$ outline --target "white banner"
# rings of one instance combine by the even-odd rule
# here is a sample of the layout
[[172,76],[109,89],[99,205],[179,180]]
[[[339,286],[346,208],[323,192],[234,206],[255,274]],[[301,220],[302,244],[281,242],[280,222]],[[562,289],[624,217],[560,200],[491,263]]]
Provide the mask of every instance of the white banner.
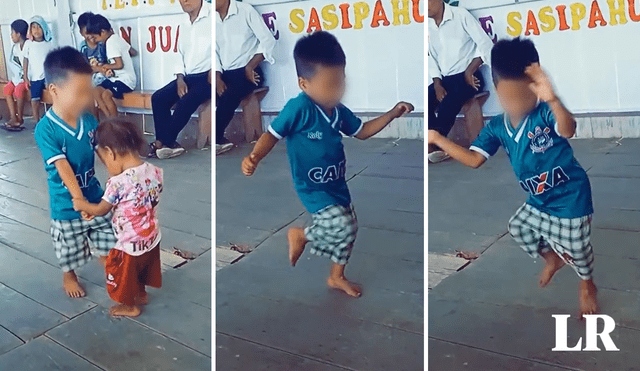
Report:
[[264,111],[280,111],[288,99],[295,97],[300,92],[293,57],[293,51],[296,40],[309,32],[320,30],[329,31],[339,39],[347,58],[347,91],[344,101],[345,105],[358,112],[381,112],[390,109],[399,99],[412,102],[420,113],[424,111],[424,4],[422,0],[373,0],[339,3],[323,0],[315,0],[280,4],[262,5],[256,7],[277,39],[274,65],[264,64],[266,83],[271,89],[261,106]]
[[[640,0],[606,0],[550,1],[546,0],[514,4],[475,9],[478,5],[478,1],[461,1],[460,6],[468,6],[490,36],[495,39],[510,38],[519,36],[529,38],[534,42],[539,52],[542,66],[550,75],[558,93],[573,113],[620,112],[640,112],[640,83],[638,79],[640,62],[640,48],[636,47],[640,33]],[[484,70],[488,85],[492,92],[490,100],[484,107],[485,116],[501,112],[487,69]]]

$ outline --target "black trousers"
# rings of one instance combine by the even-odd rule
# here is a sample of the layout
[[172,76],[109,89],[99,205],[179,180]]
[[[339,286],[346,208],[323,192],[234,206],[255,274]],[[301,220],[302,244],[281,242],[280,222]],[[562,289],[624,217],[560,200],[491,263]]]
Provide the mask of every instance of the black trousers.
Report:
[[241,101],[253,91],[264,84],[264,75],[261,68],[257,67],[255,71],[259,74],[260,78],[259,86],[255,85],[246,78],[245,72],[245,68],[223,71],[222,78],[226,86],[226,90],[221,96],[217,96],[216,101],[216,144],[222,144],[226,142],[224,135],[226,129],[233,117],[235,112]]
[[428,86],[428,125],[429,129],[435,130],[444,136],[448,135],[455,122],[456,117],[464,104],[468,100],[484,88],[484,80],[480,71],[476,71],[475,75],[480,81],[480,87],[478,91],[471,87],[464,79],[464,73],[442,77],[442,84],[447,93],[444,99],[440,103],[437,99],[433,82]]
[[[170,146],[176,143],[177,137],[181,130],[185,127],[192,115],[198,108],[202,104],[211,99],[211,94],[212,86],[208,80],[209,71],[197,74],[186,75],[184,79],[188,89],[187,93],[182,97],[178,97],[177,86],[177,80],[172,81],[167,85],[155,92],[152,96],[152,107],[155,129],[155,133],[156,139],[166,146]],[[175,106],[175,108],[172,115],[171,108]]]

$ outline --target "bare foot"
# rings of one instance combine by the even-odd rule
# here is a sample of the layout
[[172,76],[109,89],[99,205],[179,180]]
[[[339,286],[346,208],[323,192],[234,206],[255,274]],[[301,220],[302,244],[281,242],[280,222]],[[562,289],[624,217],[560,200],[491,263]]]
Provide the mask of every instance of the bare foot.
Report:
[[73,298],[77,298],[84,297],[86,294],[84,290],[78,281],[77,277],[74,271],[68,272],[63,272],[63,286],[66,293],[69,297]]
[[140,294],[135,298],[136,305],[147,305],[148,303],[148,294],[145,292],[144,292]]
[[300,227],[291,227],[288,232],[287,235],[289,247],[289,259],[292,266],[295,266],[298,260],[302,254],[306,245],[307,241],[304,235],[304,230]]
[[99,263],[104,267],[106,266],[107,256],[99,256]]
[[114,317],[138,317],[141,313],[141,309],[137,306],[130,306],[119,304],[111,307],[109,311],[110,315]]
[[21,122],[16,118],[18,117],[15,117],[13,118],[7,122],[7,125],[13,127],[13,128],[17,128],[17,127],[21,126],[22,122]]
[[542,254],[545,261],[545,266],[542,271],[540,277],[539,283],[542,288],[546,287],[551,280],[554,274],[561,268],[566,264],[556,253],[552,251],[547,252]]
[[583,315],[588,314],[596,314],[599,310],[599,304],[597,298],[597,289],[595,285],[592,280],[581,280],[579,292],[580,308],[580,314],[579,319],[584,319]]
[[328,286],[332,288],[344,291],[347,294],[351,296],[356,298],[361,296],[361,291],[360,287],[354,284],[349,281],[343,276],[337,278],[329,277],[327,281]]

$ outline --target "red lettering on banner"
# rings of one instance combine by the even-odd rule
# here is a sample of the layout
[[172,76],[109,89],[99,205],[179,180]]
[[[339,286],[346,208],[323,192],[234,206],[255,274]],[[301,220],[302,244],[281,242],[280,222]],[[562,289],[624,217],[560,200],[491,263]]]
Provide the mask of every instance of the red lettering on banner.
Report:
[[588,28],[595,28],[596,26],[596,22],[600,22],[600,26],[604,26],[608,25],[604,18],[599,6],[597,0],[593,0],[591,7],[591,11],[590,18],[588,25]]
[[124,27],[120,27],[121,38],[122,37],[130,46],[131,44],[131,31],[132,31],[131,27],[128,26],[126,29]]
[[147,43],[147,50],[151,53],[153,53],[155,51],[156,47],[156,39],[155,35],[156,27],[154,26],[150,26],[149,29],[151,38],[149,43]]
[[163,43],[163,28],[161,25],[159,28],[158,26],[159,34],[159,39],[161,48],[163,52],[168,52],[171,48],[171,36],[170,32],[171,30],[171,26],[165,26],[164,30],[166,30],[166,45]]
[[528,11],[527,23],[525,33],[528,37],[531,33],[530,30],[534,35],[538,35],[541,33],[540,32],[535,16],[531,10]]
[[348,10],[350,5],[348,3],[344,3],[339,6],[339,7],[341,11],[342,19],[342,24],[341,28],[344,29],[348,29],[352,28],[352,24],[349,21],[349,14]]
[[560,5],[556,7],[556,9],[558,13],[560,25],[559,28],[560,31],[567,30],[570,28],[567,23],[565,11],[566,10],[566,6],[562,5]]
[[371,25],[372,29],[380,26],[380,21],[385,26],[389,26],[390,24],[389,20],[388,20],[382,4],[381,0],[377,0],[374,7],[373,15]]
[[309,19],[309,25],[308,23],[307,33],[311,33],[315,28],[315,31],[320,31],[322,30],[318,14],[315,8],[312,7]]

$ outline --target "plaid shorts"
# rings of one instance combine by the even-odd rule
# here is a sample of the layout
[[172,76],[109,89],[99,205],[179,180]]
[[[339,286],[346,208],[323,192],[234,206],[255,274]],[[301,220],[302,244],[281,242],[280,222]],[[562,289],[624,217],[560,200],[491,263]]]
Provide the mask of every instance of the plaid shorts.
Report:
[[90,250],[90,242],[100,256],[107,256],[111,248],[115,246],[117,240],[112,228],[111,215],[109,214],[105,216],[97,216],[89,222],[83,219],[65,220],[52,220],[50,230],[55,252],[62,270],[66,272],[73,270],[87,263],[92,257]]
[[587,280],[592,278],[594,256],[590,242],[591,224],[592,215],[575,218],[559,218],[543,212],[528,204],[524,204],[510,219],[508,227],[509,233],[514,239],[531,257],[536,258],[541,254],[552,250],[568,264],[572,266],[581,279]]
[[315,255],[330,257],[333,262],[343,265],[346,264],[351,254],[352,248],[356,238],[358,227],[356,214],[353,206],[346,207],[339,205],[332,205],[312,214],[312,226],[305,228],[305,237],[311,244],[310,252]]

